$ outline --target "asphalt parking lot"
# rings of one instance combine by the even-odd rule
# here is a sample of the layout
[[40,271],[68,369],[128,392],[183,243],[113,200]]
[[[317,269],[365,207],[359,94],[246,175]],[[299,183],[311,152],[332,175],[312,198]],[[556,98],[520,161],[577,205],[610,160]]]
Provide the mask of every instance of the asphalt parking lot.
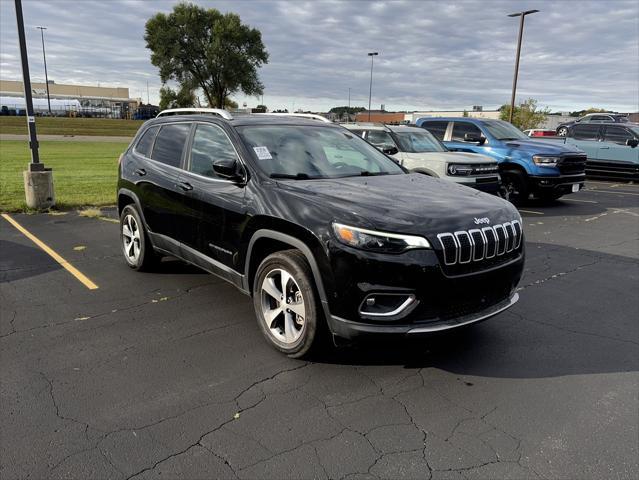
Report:
[[129,270],[120,255],[117,223],[70,213],[62,215],[11,215],[14,220],[63,257],[99,287],[90,290],[5,219],[0,219],[0,478],[329,478],[350,479],[383,478],[461,479],[468,478],[639,478],[639,185],[589,182],[586,190],[550,205],[531,203],[522,208],[528,257],[518,305],[497,317],[470,328],[409,343],[364,345],[332,352],[311,362],[288,359],[269,347],[257,329],[250,299],[220,280],[176,261],[165,261],[157,272],[141,274]]

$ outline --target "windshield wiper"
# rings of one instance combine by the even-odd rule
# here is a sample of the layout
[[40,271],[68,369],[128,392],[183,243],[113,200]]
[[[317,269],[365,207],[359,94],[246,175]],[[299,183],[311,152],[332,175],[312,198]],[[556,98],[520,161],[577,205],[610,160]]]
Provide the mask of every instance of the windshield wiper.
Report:
[[385,171],[377,172],[364,171],[366,170],[359,172],[360,177],[361,176],[372,176],[387,175],[391,174],[388,172],[383,172]]
[[288,174],[282,173],[272,173],[271,175],[270,173],[270,178],[277,179],[284,179],[305,180],[313,178],[311,177],[305,173]]

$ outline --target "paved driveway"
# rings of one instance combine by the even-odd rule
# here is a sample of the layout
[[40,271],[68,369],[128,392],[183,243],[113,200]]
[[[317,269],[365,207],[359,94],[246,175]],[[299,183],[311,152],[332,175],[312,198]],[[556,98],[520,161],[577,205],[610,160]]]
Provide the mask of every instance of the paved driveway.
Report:
[[477,326],[417,342],[369,344],[330,353],[311,362],[288,359],[267,346],[256,327],[250,300],[222,281],[175,261],[166,261],[156,273],[130,272],[119,255],[117,223],[69,215],[16,215],[12,217],[100,287],[91,291],[5,220],[0,218],[0,478],[28,478],[413,478],[638,478],[639,421],[639,186],[589,182],[589,189],[550,206],[531,204],[522,210],[527,238],[528,261],[520,292],[521,300],[513,309]]

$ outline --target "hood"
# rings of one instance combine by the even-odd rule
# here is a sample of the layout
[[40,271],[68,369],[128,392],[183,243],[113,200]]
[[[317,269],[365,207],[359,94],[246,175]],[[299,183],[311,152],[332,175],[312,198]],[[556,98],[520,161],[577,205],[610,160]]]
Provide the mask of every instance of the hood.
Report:
[[[366,177],[350,177],[338,179],[278,181],[279,193],[289,198],[282,199],[289,204],[298,202],[300,207],[295,210],[319,216],[317,212],[329,212],[332,220],[355,226],[394,233],[402,233],[422,235],[432,240],[437,233],[478,228],[475,218],[488,218],[491,225],[520,218],[519,213],[510,203],[502,199],[450,181],[438,179],[420,174],[403,174]],[[315,203],[314,208],[308,209],[308,202]]]
[[476,164],[490,163],[493,164],[498,163],[490,157],[481,154],[461,152],[427,152],[419,153],[401,152],[402,155],[407,158],[417,160],[432,160],[451,163]]
[[553,143],[539,139],[533,139],[527,140],[523,140],[509,141],[505,143],[509,147],[517,149],[528,150],[531,154],[552,155],[558,155],[569,154],[582,153],[584,152],[573,145],[561,143]]

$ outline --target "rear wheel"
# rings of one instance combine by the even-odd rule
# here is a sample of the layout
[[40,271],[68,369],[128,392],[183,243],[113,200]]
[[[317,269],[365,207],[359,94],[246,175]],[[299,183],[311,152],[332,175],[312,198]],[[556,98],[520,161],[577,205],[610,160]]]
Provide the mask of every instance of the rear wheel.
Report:
[[502,182],[503,196],[511,202],[516,205],[523,203],[529,197],[529,191],[526,179],[523,173],[513,170],[504,172],[501,174]]
[[566,127],[561,127],[557,129],[557,135],[560,136],[566,136],[568,132],[568,128]]
[[120,216],[120,232],[122,248],[124,257],[128,265],[133,269],[142,271],[148,269],[157,261],[157,257],[149,240],[140,216],[136,209],[133,205],[128,205],[124,207]]
[[277,349],[293,358],[300,358],[310,353],[319,342],[323,323],[322,314],[315,290],[311,269],[303,254],[297,250],[287,250],[270,254],[258,267],[253,286],[253,301],[259,327],[269,343]]

